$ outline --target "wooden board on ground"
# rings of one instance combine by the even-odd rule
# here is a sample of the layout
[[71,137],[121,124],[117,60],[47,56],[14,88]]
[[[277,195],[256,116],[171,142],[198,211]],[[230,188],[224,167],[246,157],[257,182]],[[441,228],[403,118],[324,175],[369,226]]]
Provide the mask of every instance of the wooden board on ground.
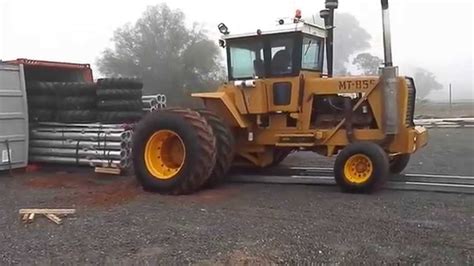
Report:
[[32,214],[30,213],[39,214],[60,214],[58,215],[65,214],[73,214],[77,211],[74,209],[20,209],[19,212],[19,214]]
[[60,215],[65,216],[69,214],[73,214],[77,211],[74,209],[21,209],[20,208],[19,213],[22,218],[23,223],[31,223],[34,219],[36,214],[43,215],[49,219],[51,221],[57,224],[61,224],[62,223],[62,219],[57,216]]
[[121,170],[120,168],[104,167],[95,167],[95,172],[97,173],[110,174],[119,175],[121,174]]

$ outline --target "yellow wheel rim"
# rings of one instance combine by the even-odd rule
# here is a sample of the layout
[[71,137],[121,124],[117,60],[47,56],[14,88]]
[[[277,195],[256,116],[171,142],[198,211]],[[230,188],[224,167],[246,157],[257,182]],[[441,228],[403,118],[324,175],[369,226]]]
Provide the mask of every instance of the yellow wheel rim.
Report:
[[372,162],[369,157],[363,154],[356,154],[348,158],[344,166],[344,175],[347,180],[352,183],[357,184],[361,184],[367,182],[371,176],[373,171],[373,167]]
[[147,141],[144,153],[145,163],[148,170],[155,178],[163,180],[171,179],[180,171],[184,164],[186,155],[184,143],[178,134],[170,130],[159,130],[152,135]]

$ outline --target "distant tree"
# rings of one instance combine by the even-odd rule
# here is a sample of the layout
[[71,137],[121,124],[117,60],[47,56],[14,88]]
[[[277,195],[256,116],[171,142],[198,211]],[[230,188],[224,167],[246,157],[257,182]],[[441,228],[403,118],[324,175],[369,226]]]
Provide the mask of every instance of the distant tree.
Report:
[[417,68],[419,69],[416,69],[413,76],[415,84],[417,91],[417,99],[422,100],[426,98],[426,96],[428,96],[430,92],[437,90],[440,90],[444,87],[436,80],[436,76],[431,72],[427,70],[422,68]]
[[359,53],[353,60],[352,64],[354,64],[357,68],[358,69],[362,71],[362,74],[367,75],[377,75],[380,66],[383,62],[384,61],[380,58],[369,53]]
[[144,82],[144,93],[165,93],[171,101],[181,103],[183,98],[191,92],[213,89],[225,75],[220,62],[220,52],[214,42],[207,37],[205,32],[196,24],[189,30],[185,25],[185,14],[179,10],[172,10],[165,4],[148,7],[135,24],[128,24],[116,30],[113,37],[114,48],[109,48],[104,51],[97,61],[100,72],[109,76],[137,76],[142,78]]
[[[336,13],[335,16],[334,43],[334,73],[340,75],[346,75],[348,72],[346,65],[349,61],[350,57],[356,53],[371,48],[370,42],[371,36],[365,29],[360,26],[359,22],[352,14],[346,13]],[[314,16],[315,22],[320,25],[324,25],[323,21],[322,21],[319,16]],[[313,21],[312,17],[306,21]]]

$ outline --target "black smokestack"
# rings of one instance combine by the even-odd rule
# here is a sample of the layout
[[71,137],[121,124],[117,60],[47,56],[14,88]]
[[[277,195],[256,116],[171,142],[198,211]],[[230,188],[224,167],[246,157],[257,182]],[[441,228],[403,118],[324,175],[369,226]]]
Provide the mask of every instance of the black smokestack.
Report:
[[324,20],[326,30],[327,30],[326,46],[327,56],[327,60],[328,76],[331,77],[333,76],[333,53],[334,31],[334,10],[338,8],[338,0],[326,0],[325,5],[326,9],[320,11],[320,15]]

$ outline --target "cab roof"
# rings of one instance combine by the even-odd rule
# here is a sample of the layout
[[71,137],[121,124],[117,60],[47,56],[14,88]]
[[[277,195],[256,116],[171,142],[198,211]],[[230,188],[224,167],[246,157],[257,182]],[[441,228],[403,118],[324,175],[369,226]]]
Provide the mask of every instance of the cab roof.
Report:
[[226,40],[241,38],[248,37],[252,37],[261,35],[265,35],[282,33],[301,32],[309,35],[316,36],[322,38],[326,38],[328,32],[323,27],[310,23],[301,20],[295,23],[291,23],[281,24],[268,29],[258,29],[253,32],[240,34],[233,34],[223,35],[222,38]]

